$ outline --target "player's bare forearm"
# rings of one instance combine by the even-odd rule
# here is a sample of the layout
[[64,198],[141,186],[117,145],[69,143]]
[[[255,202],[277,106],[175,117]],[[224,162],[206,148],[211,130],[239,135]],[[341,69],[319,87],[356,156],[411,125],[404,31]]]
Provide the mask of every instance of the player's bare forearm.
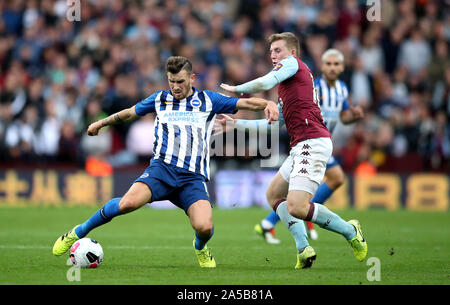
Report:
[[237,104],[236,107],[238,109],[256,111],[260,110],[264,110],[268,104],[269,101],[264,99],[255,97],[250,97],[252,98],[243,98],[239,99]]
[[350,109],[345,110],[340,113],[340,118],[343,124],[346,125],[351,124],[363,118],[364,117],[364,113],[362,108],[360,106],[352,107],[351,105]]
[[274,102],[260,98],[253,97],[251,98],[243,98],[239,99],[236,105],[237,109],[249,110],[253,111],[264,110],[266,118],[269,120],[269,124],[273,121],[277,121],[279,116],[279,111],[277,106]]
[[104,119],[95,122],[90,125],[89,126],[87,132],[88,135],[93,136],[97,135],[101,128],[112,125],[123,123],[130,122],[137,118],[138,116],[135,111],[134,106],[133,107],[125,109],[119,112],[113,114]]
[[106,118],[102,120],[101,121],[102,127],[112,125],[129,122],[135,119],[136,116],[132,114],[132,110],[133,109],[129,108],[113,114]]

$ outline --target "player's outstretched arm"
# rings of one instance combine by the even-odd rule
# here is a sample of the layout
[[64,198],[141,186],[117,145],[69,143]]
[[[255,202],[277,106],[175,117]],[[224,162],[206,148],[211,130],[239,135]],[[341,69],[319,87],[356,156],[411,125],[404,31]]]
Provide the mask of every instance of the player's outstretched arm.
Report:
[[133,121],[138,117],[140,117],[136,114],[135,107],[135,106],[128,108],[121,111],[113,114],[104,119],[95,122],[89,125],[88,129],[87,130],[87,134],[90,136],[96,136],[102,127]]
[[279,65],[271,71],[265,75],[240,85],[234,86],[222,83],[220,86],[223,89],[229,92],[241,94],[246,93],[250,94],[270,90],[278,84],[294,75],[298,70],[299,68],[297,60],[292,56],[288,56],[288,57],[280,61]]
[[244,93],[248,93],[250,94],[269,90],[278,84],[277,78],[272,74],[274,73],[269,73],[262,77],[253,80],[243,84],[236,86],[234,86],[222,83],[220,86],[223,89],[229,92],[242,94]]
[[270,123],[278,120],[279,116],[279,112],[278,107],[274,102],[260,98],[252,97],[250,98],[241,98],[237,101],[236,105],[236,109],[249,110],[253,111],[264,110],[265,117]]

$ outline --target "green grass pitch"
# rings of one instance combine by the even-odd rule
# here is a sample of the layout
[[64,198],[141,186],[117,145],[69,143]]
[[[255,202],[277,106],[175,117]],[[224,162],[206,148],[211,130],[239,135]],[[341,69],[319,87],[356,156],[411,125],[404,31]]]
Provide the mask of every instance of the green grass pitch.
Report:
[[80,269],[80,281],[68,281],[67,274],[70,266],[65,265],[69,254],[54,258],[51,251],[54,242],[57,237],[92,215],[98,209],[90,207],[32,207],[26,208],[0,207],[0,284],[44,284],[89,284],[204,285],[270,285],[333,284],[367,285],[382,284],[386,285],[401,284],[450,285],[450,213],[412,212],[403,210],[392,212],[381,210],[356,211],[351,209],[337,212],[346,220],[359,218],[369,248],[368,257],[379,262],[379,281],[374,280],[376,263],[357,262],[343,237],[318,227],[319,240],[310,242],[317,252],[317,259],[310,270],[294,270],[296,255],[294,240],[281,222],[276,228],[277,235],[283,242],[279,245],[269,245],[253,232],[253,226],[269,211],[259,208],[224,210],[214,209],[215,235],[208,244],[217,262],[217,268],[206,270],[199,268],[192,246],[194,233],[185,214],[180,210],[158,210],[145,207],[130,214],[117,217],[111,222],[91,232],[88,236],[100,241],[105,253],[103,264],[97,269]]

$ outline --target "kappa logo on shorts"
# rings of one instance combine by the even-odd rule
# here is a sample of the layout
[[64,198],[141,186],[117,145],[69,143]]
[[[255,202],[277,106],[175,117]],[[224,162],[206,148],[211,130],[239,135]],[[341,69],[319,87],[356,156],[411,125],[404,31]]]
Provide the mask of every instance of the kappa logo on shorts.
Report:
[[147,173],[145,173],[141,175],[140,178],[143,179],[148,177],[150,175]]
[[308,172],[305,168],[301,168],[299,172],[300,173],[304,174],[308,174]]
[[304,159],[299,163],[304,164],[309,164],[309,163],[307,159]]
[[309,156],[311,154],[307,151],[303,151],[301,154],[305,156]]
[[302,148],[303,149],[311,149],[311,146],[307,144],[304,144]]

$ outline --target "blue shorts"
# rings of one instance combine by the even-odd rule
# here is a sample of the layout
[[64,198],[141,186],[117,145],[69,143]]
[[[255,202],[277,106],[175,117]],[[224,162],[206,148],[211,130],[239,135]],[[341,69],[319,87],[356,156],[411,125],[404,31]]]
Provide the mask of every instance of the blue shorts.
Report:
[[333,155],[332,155],[328,161],[326,167],[327,170],[335,166],[339,165],[338,161],[335,159]]
[[210,201],[208,194],[204,176],[189,171],[166,163],[162,160],[158,159],[152,159],[150,165],[139,178],[133,182],[142,182],[148,185],[152,193],[152,201],[169,200],[178,207],[182,209],[187,213],[188,208],[195,202],[199,200],[206,200]]

